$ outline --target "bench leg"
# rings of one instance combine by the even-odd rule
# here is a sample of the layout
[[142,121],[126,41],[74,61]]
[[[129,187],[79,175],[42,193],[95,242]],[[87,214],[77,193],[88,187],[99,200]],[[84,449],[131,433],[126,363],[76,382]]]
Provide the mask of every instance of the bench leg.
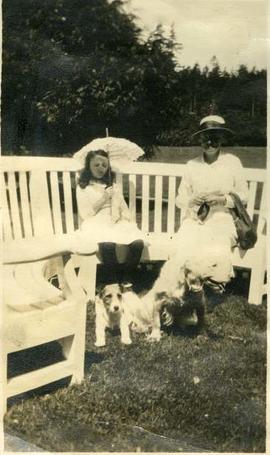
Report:
[[258,267],[257,263],[256,266],[251,269],[250,284],[249,289],[248,302],[251,304],[259,305],[262,303],[262,299],[264,286],[264,279],[265,271],[264,267]]
[[8,397],[7,390],[7,362],[8,358],[6,353],[3,353],[2,358],[1,372],[0,385],[0,396],[1,398],[0,403],[1,407],[0,416],[1,421],[3,422],[3,418],[7,411],[7,395]]
[[72,375],[71,384],[79,383],[83,381],[84,377],[84,371],[85,349],[85,339],[86,317],[86,304],[81,304],[78,310],[76,318],[76,322],[77,326],[75,334],[66,338],[58,340],[62,346],[62,350],[64,357],[70,361],[73,366],[72,371]]
[[96,284],[97,262],[96,255],[91,256],[80,256],[80,267],[78,275],[81,285],[85,291],[87,295],[88,300],[94,301],[95,298]]
[[72,376],[71,384],[80,383],[84,380],[84,374],[85,352],[86,322],[86,318],[87,304],[82,304],[80,310],[80,315],[78,315],[78,328],[75,335],[74,340],[74,372]]

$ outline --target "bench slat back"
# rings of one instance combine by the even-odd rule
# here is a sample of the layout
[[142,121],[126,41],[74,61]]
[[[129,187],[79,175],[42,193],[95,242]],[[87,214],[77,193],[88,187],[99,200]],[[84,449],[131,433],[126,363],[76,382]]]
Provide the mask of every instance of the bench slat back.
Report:
[[257,189],[257,182],[252,181],[250,182],[249,183],[249,195],[247,207],[247,211],[252,219],[253,217],[255,208],[255,204]]
[[129,207],[131,220],[132,222],[136,222],[136,196],[137,190],[136,179],[136,175],[132,174],[131,173],[128,177],[129,187]]
[[23,226],[24,233],[24,237],[27,238],[32,237],[33,233],[33,225],[31,215],[31,207],[29,191],[28,183],[27,178],[27,173],[23,171],[22,171],[20,172],[19,173],[19,186],[21,202],[21,210]]
[[150,179],[149,175],[143,175],[142,178],[142,214],[141,229],[146,232],[150,231],[149,230],[149,205]]
[[6,240],[10,240],[13,238],[12,227],[10,219],[10,211],[8,203],[8,191],[6,185],[5,178],[4,180],[4,176],[1,172],[0,178],[1,176],[1,190],[2,210],[3,230],[3,239]]
[[[77,173],[80,169],[79,163],[70,158],[18,157],[1,157],[1,177],[4,239],[28,237],[51,233],[61,233],[70,232],[78,227],[78,220],[75,190]],[[128,164],[116,177],[117,183],[122,186],[123,191],[131,212],[132,220],[136,221],[141,229],[146,232],[167,232],[172,234],[179,229],[181,212],[175,205],[175,198],[185,166],[180,164],[148,163],[137,162]],[[264,228],[265,222],[266,184],[265,186],[266,171],[259,169],[244,169],[249,185],[248,211],[258,226],[259,233]]]
[[45,170],[37,170],[32,172],[30,176],[30,180],[29,184],[32,215],[33,226],[34,236],[39,236],[53,234],[54,232],[53,221],[50,201],[49,196],[49,189],[47,177],[47,174]]
[[72,178],[71,174],[67,171],[63,172],[63,182],[64,204],[64,210],[65,220],[66,230],[67,232],[71,232],[75,229],[74,222],[74,212],[72,200]]
[[155,206],[154,217],[154,232],[160,233],[162,230],[162,198],[163,180],[162,176],[156,176],[155,179],[155,197],[154,202]]
[[263,186],[262,191],[260,208],[258,211],[258,215],[257,228],[258,232],[266,234],[266,230],[267,210],[267,186],[266,182]]
[[174,232],[174,228],[175,222],[174,224],[176,208],[175,204],[176,190],[176,178],[171,176],[169,178],[168,200],[168,210],[167,225],[167,229],[168,233],[173,234]]
[[[130,163],[128,167],[124,172],[122,179],[125,183],[125,177],[131,177],[126,171],[132,172],[132,178],[134,181],[134,171],[137,170],[137,176],[142,178],[141,184],[134,184],[130,189],[123,183],[123,190],[127,199],[134,201],[134,193],[134,188],[137,187],[136,200],[141,202],[141,204],[136,203],[136,219],[139,226],[143,231],[150,232],[166,232],[172,234],[178,230],[181,222],[181,211],[175,205],[175,199],[181,180],[181,176],[183,173],[184,165],[164,165],[161,163]],[[266,171],[262,169],[250,169],[245,168],[245,173],[248,183],[249,193],[247,210],[256,226],[260,233],[265,224],[266,183],[265,185]],[[132,206],[134,210],[134,203],[133,201]]]
[[18,238],[18,239],[23,237],[23,232],[21,224],[21,220],[19,204],[19,195],[17,189],[17,184],[15,174],[15,172],[10,172],[8,175],[7,182],[8,192],[10,204],[10,209],[12,221],[12,225],[14,237]]
[[63,232],[62,219],[61,208],[60,199],[59,178],[60,180],[58,173],[55,171],[51,171],[50,174],[50,182],[51,192],[53,196],[52,199],[52,214],[53,218],[54,230],[56,234],[60,234]]
[[30,238],[34,236],[40,236],[44,234],[69,232],[74,230],[78,225],[76,209],[73,205],[74,196],[73,194],[76,171],[80,169],[79,163],[72,159],[66,158],[24,157],[1,157],[1,188],[3,215],[3,236],[4,240],[8,240],[24,238]]

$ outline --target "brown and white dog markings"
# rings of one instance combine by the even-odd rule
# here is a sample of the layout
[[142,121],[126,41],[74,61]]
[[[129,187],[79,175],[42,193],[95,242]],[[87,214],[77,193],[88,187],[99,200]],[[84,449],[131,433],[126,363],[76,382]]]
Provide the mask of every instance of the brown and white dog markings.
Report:
[[160,310],[163,300],[157,301],[151,297],[151,292],[146,296],[141,298],[133,291],[132,286],[128,286],[116,284],[111,284],[105,286],[97,295],[95,300],[96,320],[96,339],[95,346],[102,347],[106,345],[106,328],[120,328],[121,336],[121,342],[124,344],[131,344],[130,331],[137,333],[146,333],[149,340],[159,340],[161,336],[160,327]]
[[[205,278],[199,272],[192,263],[192,267],[187,263],[179,267],[173,267],[174,277],[171,286],[168,288],[168,276],[167,272],[172,272],[172,264],[170,264],[171,271],[164,268],[159,277],[150,291],[141,297],[134,293],[131,286],[127,287],[117,284],[108,285],[103,288],[97,296],[95,304],[96,310],[96,346],[105,346],[105,334],[106,328],[120,328],[121,336],[121,342],[124,344],[131,344],[130,330],[139,333],[146,333],[149,341],[159,341],[161,337],[161,317],[164,325],[170,325],[174,322],[182,326],[189,325],[196,325],[200,327],[204,324],[205,300],[203,286]],[[166,277],[164,273],[166,270]]]
[[119,328],[120,330],[122,343],[128,345],[132,343],[130,336],[130,328],[131,320],[129,315],[125,308],[122,289],[118,283],[105,285],[97,295],[95,300],[96,324],[95,330],[96,334],[96,339],[95,346],[102,347],[106,345],[106,328]]

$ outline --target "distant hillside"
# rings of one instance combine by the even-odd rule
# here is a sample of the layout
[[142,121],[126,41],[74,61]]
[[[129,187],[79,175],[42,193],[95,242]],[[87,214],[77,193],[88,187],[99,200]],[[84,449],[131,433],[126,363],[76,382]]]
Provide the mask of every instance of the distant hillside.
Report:
[[[185,163],[189,160],[198,156],[201,152],[200,147],[179,147],[157,146],[155,148],[154,155],[151,160],[156,162],[173,163]],[[266,147],[249,147],[239,146],[237,147],[232,147],[224,148],[224,150],[232,153],[239,157],[244,167],[261,168],[266,168]]]

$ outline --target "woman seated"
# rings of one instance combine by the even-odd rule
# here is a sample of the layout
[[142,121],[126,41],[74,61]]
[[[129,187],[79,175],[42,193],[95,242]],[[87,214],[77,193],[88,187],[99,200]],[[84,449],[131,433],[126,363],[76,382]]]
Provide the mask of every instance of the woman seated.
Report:
[[[82,170],[79,178],[76,192],[79,215],[82,221],[80,229],[85,232],[89,232],[89,242],[96,242],[99,246],[99,250],[103,264],[106,266],[103,275],[103,280],[106,284],[116,282],[132,281],[132,273],[139,263],[144,245],[143,236],[142,232],[137,228],[136,224],[130,221],[130,213],[119,186],[114,183],[114,174],[111,169],[108,153],[103,150],[97,150],[95,151],[90,151],[86,156],[84,169]],[[126,256],[124,263],[120,267],[117,258],[117,246],[121,246]]]
[[185,264],[188,260],[189,265],[200,263],[201,274],[205,279],[207,284],[220,293],[224,291],[224,285],[233,277],[233,271],[231,255],[232,249],[237,243],[237,238],[235,226],[230,210],[235,205],[229,193],[236,193],[246,205],[248,190],[247,183],[244,177],[242,165],[239,158],[230,153],[224,153],[221,148],[225,135],[233,133],[225,125],[224,119],[216,115],[211,115],[201,119],[200,128],[192,137],[198,137],[202,151],[201,155],[187,163],[176,199],[176,206],[181,208],[182,216],[181,227],[175,236],[174,253],[164,266],[157,281],[153,287],[159,291],[166,291],[170,294],[174,293],[179,285],[179,271],[184,270]]

